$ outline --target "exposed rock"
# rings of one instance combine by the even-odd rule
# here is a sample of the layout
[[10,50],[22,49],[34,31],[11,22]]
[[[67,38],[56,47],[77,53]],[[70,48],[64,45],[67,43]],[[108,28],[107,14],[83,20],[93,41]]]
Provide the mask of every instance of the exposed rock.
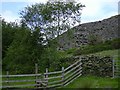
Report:
[[89,43],[89,35],[94,35],[100,37],[100,38],[102,41],[109,40],[116,38],[120,38],[120,36],[118,34],[118,18],[120,18],[120,15],[117,15],[110,18],[106,19],[105,19],[101,21],[92,22],[88,23],[80,24],[80,25],[73,28],[71,32],[72,32],[72,33],[69,38],[69,33],[67,32],[63,33],[60,37],[62,38],[59,38],[59,47],[61,50],[65,50],[70,48],[79,47],[82,45],[85,45]]

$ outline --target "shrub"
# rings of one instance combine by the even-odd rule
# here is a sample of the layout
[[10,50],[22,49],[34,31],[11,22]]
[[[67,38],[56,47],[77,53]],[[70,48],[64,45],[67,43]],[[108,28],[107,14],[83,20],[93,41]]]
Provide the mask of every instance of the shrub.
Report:
[[116,39],[114,39],[111,44],[112,48],[117,49],[119,49],[120,47],[120,38]]
[[119,49],[120,47],[120,39],[112,39],[114,40],[109,41],[111,40],[108,40],[103,43],[101,43],[94,45],[81,46],[80,48],[73,53],[73,55],[79,55],[93,53],[98,52],[106,50]]
[[102,43],[103,41],[101,37],[101,36],[96,35],[92,34],[91,33],[88,37],[88,44],[91,45],[96,45]]
[[71,54],[76,51],[76,48],[74,48],[66,50],[67,55],[68,54]]

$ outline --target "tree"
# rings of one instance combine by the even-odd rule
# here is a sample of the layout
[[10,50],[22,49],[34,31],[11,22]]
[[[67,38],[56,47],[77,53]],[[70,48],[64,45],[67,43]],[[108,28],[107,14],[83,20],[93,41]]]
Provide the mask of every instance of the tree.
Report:
[[76,2],[65,2],[55,1],[51,3],[50,2],[46,3],[48,4],[47,7],[48,5],[49,7],[49,3],[52,7],[52,19],[53,21],[51,22],[56,23],[51,25],[54,27],[56,27],[57,32],[57,36],[58,36],[63,32],[69,30],[67,29],[71,29],[69,28],[73,26],[77,23],[80,23],[80,18],[78,20],[78,16],[79,18],[81,14],[81,12],[80,11],[83,6],[83,5],[79,3],[77,4],[74,3]]
[[42,42],[43,40],[41,36],[41,33],[39,33],[39,29],[35,28],[37,29],[31,33],[31,31],[27,28],[23,27],[19,27],[17,31],[15,33],[14,38],[12,42],[7,49],[6,54],[6,55],[3,59],[3,70],[6,71],[4,70],[9,70],[10,72],[15,74],[20,73],[34,73],[34,67],[35,63],[38,63],[41,57],[41,54],[44,48],[43,47]]
[[14,23],[8,23],[3,20],[5,19],[2,19],[1,23],[2,21],[2,58],[4,58],[6,54],[7,49],[10,45],[12,42],[13,41],[15,32],[17,31],[19,27]]
[[40,32],[44,33],[44,36],[47,41],[50,39],[54,39],[57,35],[58,36],[72,27],[76,25],[76,23],[80,23],[80,19],[81,11],[84,6],[80,3],[70,2],[64,2],[56,1],[58,2],[54,1],[56,2],[48,2],[45,4],[37,4],[30,6],[26,7],[24,11],[21,12],[21,17],[24,22],[33,30],[37,27],[39,27],[41,31]]

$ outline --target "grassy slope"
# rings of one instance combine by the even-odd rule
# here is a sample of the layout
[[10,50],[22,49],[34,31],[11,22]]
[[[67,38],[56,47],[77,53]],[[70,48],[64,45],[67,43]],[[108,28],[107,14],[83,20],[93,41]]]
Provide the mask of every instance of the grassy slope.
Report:
[[[91,76],[85,76],[87,77],[83,76],[81,77],[80,77],[72,82],[72,83],[64,87],[67,88],[114,88],[118,87],[118,80],[116,79],[110,78],[106,78]],[[96,53],[92,54],[88,54],[91,55],[93,55],[106,56],[106,55],[113,56],[115,60],[120,60],[120,56],[118,59],[118,51],[120,51],[120,49],[118,50],[109,50]]]
[[110,50],[99,52],[92,54],[89,55],[94,55],[105,56],[108,55],[106,56],[111,56],[115,59],[118,59],[118,55],[119,57],[118,53],[120,50],[120,49],[116,49],[118,50]]
[[92,76],[85,76],[87,77],[83,76],[81,77],[80,77],[72,82],[72,83],[64,87],[65,88],[117,88],[118,86],[118,80],[117,79],[107,78],[98,77]]

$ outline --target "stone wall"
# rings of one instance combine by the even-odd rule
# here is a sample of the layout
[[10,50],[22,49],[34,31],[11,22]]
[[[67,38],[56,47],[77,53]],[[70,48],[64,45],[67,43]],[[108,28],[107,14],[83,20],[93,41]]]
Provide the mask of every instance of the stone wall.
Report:
[[93,75],[103,77],[112,77],[113,73],[112,69],[113,65],[113,59],[111,57],[107,56],[103,57],[96,56],[90,55],[92,56],[85,56],[81,58],[82,62],[82,75]]
[[60,39],[59,40],[60,47],[58,48],[61,48],[63,50],[70,49],[68,48],[80,47],[81,45],[85,45],[89,43],[89,35],[94,35],[100,37],[100,38],[102,41],[109,40],[116,38],[120,38],[120,36],[118,36],[118,16],[120,19],[120,15],[117,15],[110,18],[106,19],[105,19],[101,21],[93,22],[82,24],[71,29],[73,33],[71,37],[68,37],[67,32],[66,32],[62,34]]

